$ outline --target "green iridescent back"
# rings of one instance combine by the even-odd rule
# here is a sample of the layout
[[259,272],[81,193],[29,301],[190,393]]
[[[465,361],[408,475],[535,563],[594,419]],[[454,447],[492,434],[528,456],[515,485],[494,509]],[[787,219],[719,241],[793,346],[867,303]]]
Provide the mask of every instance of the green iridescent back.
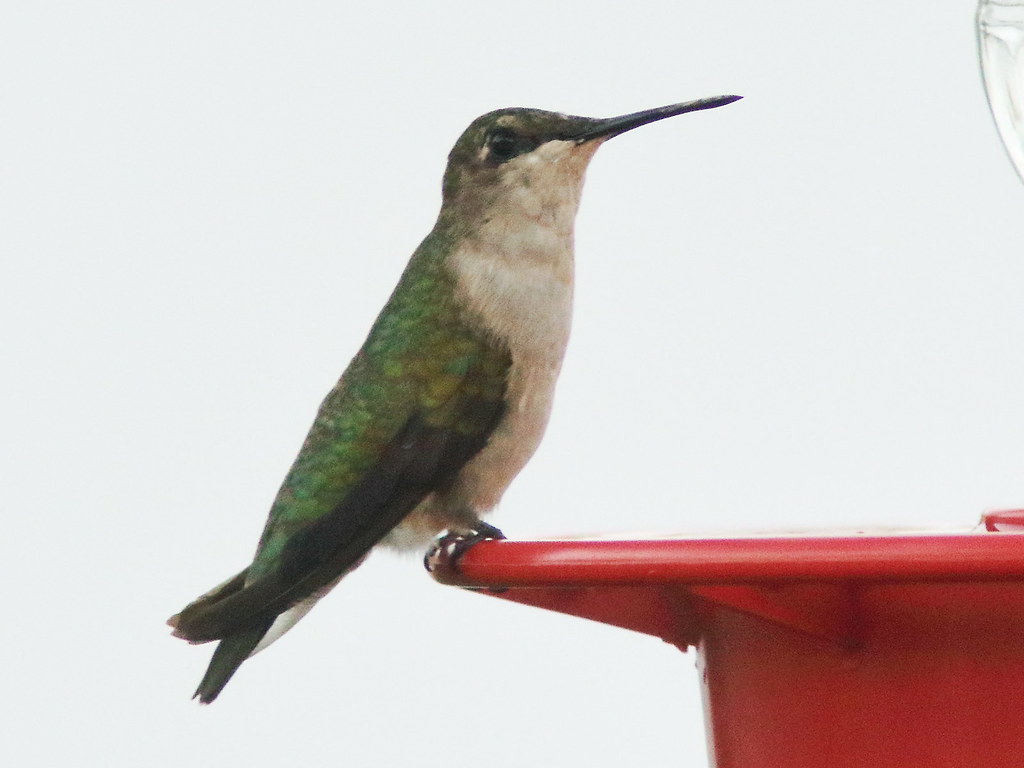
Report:
[[415,252],[396,289],[378,317],[368,337],[334,389],[325,398],[297,458],[278,492],[247,579],[249,583],[273,570],[287,541],[296,531],[332,511],[376,461],[393,438],[414,415],[430,426],[453,430],[469,437],[492,427],[458,405],[468,397],[498,402],[502,399],[510,361],[508,352],[484,336],[460,311],[454,300],[454,278],[446,268],[444,243],[451,242],[439,224]]

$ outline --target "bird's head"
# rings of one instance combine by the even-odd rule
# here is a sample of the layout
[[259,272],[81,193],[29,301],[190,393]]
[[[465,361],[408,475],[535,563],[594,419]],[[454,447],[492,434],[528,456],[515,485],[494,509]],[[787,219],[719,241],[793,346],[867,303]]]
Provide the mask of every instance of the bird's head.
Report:
[[541,216],[569,202],[574,214],[588,163],[599,146],[606,140],[637,127],[683,113],[723,106],[737,100],[740,96],[718,96],[607,118],[591,118],[527,108],[506,108],[487,113],[473,121],[460,137],[449,155],[443,186],[444,209],[470,219],[484,219],[491,210],[512,206],[525,206],[525,214]]

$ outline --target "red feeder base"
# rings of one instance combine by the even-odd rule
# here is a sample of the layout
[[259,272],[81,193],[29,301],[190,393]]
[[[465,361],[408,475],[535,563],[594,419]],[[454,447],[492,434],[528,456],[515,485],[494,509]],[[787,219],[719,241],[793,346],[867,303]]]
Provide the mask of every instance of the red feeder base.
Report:
[[1024,765],[1024,712],[1024,513],[1006,512],[985,516],[987,532],[953,535],[797,537],[708,540],[483,542],[466,551],[454,566],[441,553],[430,564],[437,580],[476,588],[503,587],[495,596],[653,634],[684,649],[693,644],[698,652],[712,766],[719,768],[837,768],[869,766],[873,768],[1019,768]]

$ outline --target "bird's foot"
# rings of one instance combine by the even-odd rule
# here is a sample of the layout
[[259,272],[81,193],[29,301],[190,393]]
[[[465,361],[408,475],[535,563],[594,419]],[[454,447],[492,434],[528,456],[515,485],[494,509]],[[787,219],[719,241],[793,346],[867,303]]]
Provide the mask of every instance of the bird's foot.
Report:
[[506,538],[500,529],[483,521],[477,521],[472,531],[447,531],[435,541],[424,557],[424,565],[427,571],[437,576],[457,571],[459,560],[470,548],[481,541],[488,540],[500,540]]

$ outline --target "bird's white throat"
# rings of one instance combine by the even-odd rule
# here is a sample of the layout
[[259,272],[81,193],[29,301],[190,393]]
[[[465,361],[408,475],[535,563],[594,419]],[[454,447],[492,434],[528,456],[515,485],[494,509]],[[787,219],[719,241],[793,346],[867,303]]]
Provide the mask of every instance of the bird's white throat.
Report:
[[559,365],[567,343],[571,321],[574,265],[573,233],[586,167],[597,147],[553,140],[531,153],[503,165],[498,193],[479,223],[453,255],[452,266],[456,276],[459,294],[479,322],[491,333],[508,344],[514,358]]

